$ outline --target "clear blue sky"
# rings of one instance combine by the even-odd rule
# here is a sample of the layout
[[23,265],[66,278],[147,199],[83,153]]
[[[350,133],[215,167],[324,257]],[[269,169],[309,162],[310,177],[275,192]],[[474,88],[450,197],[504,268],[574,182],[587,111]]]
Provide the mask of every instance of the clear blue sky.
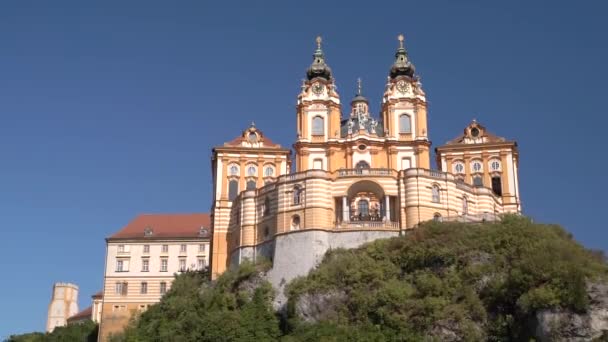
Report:
[[608,57],[606,3],[599,1],[414,1],[349,1],[338,7],[333,1],[242,1],[144,1],[4,1],[0,3],[0,206],[2,280],[0,284],[0,336],[43,329],[53,281],[69,281],[79,284],[81,309],[89,304],[91,294],[101,289],[104,266],[105,238],[140,213],[209,211],[211,198],[210,149],[238,135],[252,120],[272,139],[289,147],[295,138],[295,103],[302,77],[311,60],[316,34],[324,37],[324,49],[345,103],[354,95],[356,77],[361,77],[374,113],[378,112],[382,91],[397,43],[397,33],[405,33],[408,52],[422,78],[429,102],[429,133],[435,147],[458,135],[473,117],[499,135],[518,140],[520,148],[520,185],[524,212],[538,221],[561,223],[588,247],[608,250],[606,160],[602,155],[606,142]]

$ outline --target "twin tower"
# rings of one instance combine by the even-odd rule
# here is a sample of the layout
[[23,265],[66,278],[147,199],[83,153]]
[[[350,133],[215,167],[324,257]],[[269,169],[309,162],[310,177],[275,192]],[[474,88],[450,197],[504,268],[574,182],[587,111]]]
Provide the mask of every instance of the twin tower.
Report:
[[409,58],[401,34],[394,62],[390,69],[383,97],[380,118],[374,118],[370,113],[368,99],[362,95],[360,80],[357,94],[350,103],[350,107],[344,114],[331,69],[328,65],[321,47],[321,37],[317,38],[317,48],[313,56],[313,62],[306,72],[307,78],[298,97],[297,116],[297,126],[298,138],[294,146],[296,154],[296,172],[312,169],[322,169],[331,172],[341,169],[353,169],[359,167],[382,168],[399,170],[413,167],[430,168],[429,153],[430,143],[427,136],[427,107],[425,95],[419,79],[415,74],[415,68]]

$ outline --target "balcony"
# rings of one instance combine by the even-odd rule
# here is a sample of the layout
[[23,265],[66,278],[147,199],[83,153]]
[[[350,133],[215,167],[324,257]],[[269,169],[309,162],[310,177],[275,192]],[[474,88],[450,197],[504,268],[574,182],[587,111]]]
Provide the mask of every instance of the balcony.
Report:
[[341,169],[337,171],[338,177],[367,176],[396,176],[393,170],[386,168],[360,168],[356,169]]
[[396,230],[394,229],[399,229],[399,222],[383,221],[351,221],[349,222],[336,222],[336,229],[391,229]]

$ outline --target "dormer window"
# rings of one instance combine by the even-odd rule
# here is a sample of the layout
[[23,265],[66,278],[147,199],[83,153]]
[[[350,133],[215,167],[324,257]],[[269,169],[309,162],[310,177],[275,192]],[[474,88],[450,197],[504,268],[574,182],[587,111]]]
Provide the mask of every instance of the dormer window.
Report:
[[204,237],[208,235],[208,229],[204,227],[200,227],[199,232],[199,236]]
[[149,226],[144,229],[144,237],[149,237],[153,235],[153,229]]

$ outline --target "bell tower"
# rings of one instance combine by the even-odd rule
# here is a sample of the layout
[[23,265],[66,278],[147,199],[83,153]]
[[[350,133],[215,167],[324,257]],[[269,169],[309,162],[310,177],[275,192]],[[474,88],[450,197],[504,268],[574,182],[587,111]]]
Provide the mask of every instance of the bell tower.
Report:
[[338,140],[340,136],[340,119],[341,113],[340,99],[330,67],[326,63],[324,54],[321,46],[322,40],[320,36],[316,38],[317,48],[313,55],[313,62],[306,72],[306,77],[303,81],[301,92],[298,96],[296,117],[297,127],[297,139],[294,145],[296,162],[296,172],[312,169],[318,169],[329,170],[327,154],[329,142]]
[[410,167],[430,168],[430,162],[429,151],[430,143],[428,139],[427,120],[427,103],[420,79],[415,73],[415,69],[404,46],[404,35],[398,35],[399,46],[395,54],[395,60],[390,70],[382,102],[382,119],[387,140],[396,142],[399,147],[410,146],[414,156],[398,157],[397,165],[401,165],[397,169],[404,169]]

